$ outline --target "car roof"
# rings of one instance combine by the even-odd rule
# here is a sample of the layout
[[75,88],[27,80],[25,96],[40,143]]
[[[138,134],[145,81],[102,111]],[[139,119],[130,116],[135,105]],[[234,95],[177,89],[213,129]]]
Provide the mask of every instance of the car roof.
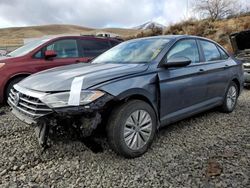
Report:
[[98,39],[109,40],[121,42],[121,40],[117,38],[107,37],[98,37],[94,35],[48,35],[50,36],[45,36],[38,39],[43,39],[47,40],[45,39],[52,40],[57,39],[72,38],[88,39]]
[[160,35],[158,36],[145,37],[136,39],[133,40],[137,40],[152,39],[175,39],[190,38],[194,38],[199,39],[213,41],[210,39],[198,36],[190,35]]
[[197,39],[209,41],[218,45],[221,47],[223,47],[216,42],[208,38],[198,36],[190,35],[159,35],[159,36],[143,37],[144,38],[131,39],[136,41],[139,40],[154,39],[167,39],[174,40],[187,39],[191,38],[189,39]]

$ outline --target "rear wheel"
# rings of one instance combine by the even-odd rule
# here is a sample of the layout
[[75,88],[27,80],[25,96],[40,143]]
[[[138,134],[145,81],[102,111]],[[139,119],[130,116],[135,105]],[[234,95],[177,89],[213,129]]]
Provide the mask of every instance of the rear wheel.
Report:
[[5,102],[7,102],[9,95],[9,94],[11,91],[11,90],[15,84],[16,84],[25,78],[24,76],[20,76],[22,77],[18,77],[11,80],[7,86],[5,93]]
[[230,113],[234,110],[237,103],[238,95],[239,95],[239,91],[238,87],[235,82],[231,82],[228,88],[224,99],[223,104],[221,107],[221,109],[223,112]]
[[137,100],[133,100],[124,104],[117,108],[113,111],[107,126],[107,130],[108,140],[111,147],[115,152],[125,157],[130,158],[138,157],[145,153],[152,143],[156,130],[156,117],[154,111],[149,104],[143,101]]

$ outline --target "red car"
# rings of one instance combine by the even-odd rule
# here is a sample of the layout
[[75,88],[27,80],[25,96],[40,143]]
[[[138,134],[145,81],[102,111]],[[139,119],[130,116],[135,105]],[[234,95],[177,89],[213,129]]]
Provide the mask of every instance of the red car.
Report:
[[117,39],[113,38],[100,38],[92,36],[60,36],[62,37],[44,38],[33,41],[17,49],[3,57],[0,57],[0,103],[4,102],[7,98],[9,92],[13,85],[17,83],[26,77],[32,74],[43,70],[48,69],[55,67],[76,63],[86,63],[112,47],[120,43],[121,41]]

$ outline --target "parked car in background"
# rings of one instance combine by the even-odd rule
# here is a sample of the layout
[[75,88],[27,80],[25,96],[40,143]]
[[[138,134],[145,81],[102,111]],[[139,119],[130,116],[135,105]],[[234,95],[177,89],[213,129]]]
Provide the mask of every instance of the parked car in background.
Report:
[[121,41],[111,38],[103,38],[91,36],[58,36],[56,37],[42,38],[31,42],[15,50],[3,57],[0,57],[0,103],[7,99],[8,94],[13,85],[17,83],[21,80],[30,75],[37,72],[55,67],[60,66],[78,63],[86,63],[112,47],[120,43]]
[[243,63],[244,68],[245,86],[247,86],[247,88],[250,88],[249,85],[250,87],[250,30],[245,30],[247,31],[237,32],[239,33],[234,33],[231,35],[230,36],[232,46],[237,59],[241,60]]
[[8,53],[7,52],[6,50],[0,50],[0,56],[4,56]]
[[31,76],[18,83],[11,92],[8,101],[12,108],[13,114],[24,122],[35,125],[40,144],[46,146],[48,134],[54,128],[62,125],[61,121],[71,126],[84,136],[87,136],[100,125],[106,126],[108,140],[112,149],[119,154],[130,158],[139,156],[146,152],[152,142],[158,128],[209,109],[219,106],[222,111],[229,113],[233,111],[242,88],[243,82],[243,73],[242,64],[233,58],[218,44],[208,39],[192,36],[160,36],[133,40],[122,43],[99,56],[89,64],[84,65],[80,64],[66,66],[48,70]]

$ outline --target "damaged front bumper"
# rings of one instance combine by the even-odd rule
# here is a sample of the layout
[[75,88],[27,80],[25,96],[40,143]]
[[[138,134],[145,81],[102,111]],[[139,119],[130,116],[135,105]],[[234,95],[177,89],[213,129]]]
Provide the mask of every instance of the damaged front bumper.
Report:
[[[10,95],[8,102],[12,109],[12,113],[20,120],[35,127],[35,131],[38,138],[38,141],[41,146],[45,147],[49,146],[47,144],[48,137],[51,130],[55,130],[57,127],[64,126],[71,127],[77,130],[78,134],[84,137],[89,136],[97,127],[101,123],[102,119],[102,113],[104,112],[110,101],[112,101],[114,97],[112,95],[106,94],[100,98],[93,102],[89,104],[81,106],[72,106],[60,108],[51,109],[40,101],[39,99],[32,96],[34,100],[30,101],[31,97],[27,97],[22,93],[14,89]],[[43,110],[47,113],[42,114],[41,111]]]

